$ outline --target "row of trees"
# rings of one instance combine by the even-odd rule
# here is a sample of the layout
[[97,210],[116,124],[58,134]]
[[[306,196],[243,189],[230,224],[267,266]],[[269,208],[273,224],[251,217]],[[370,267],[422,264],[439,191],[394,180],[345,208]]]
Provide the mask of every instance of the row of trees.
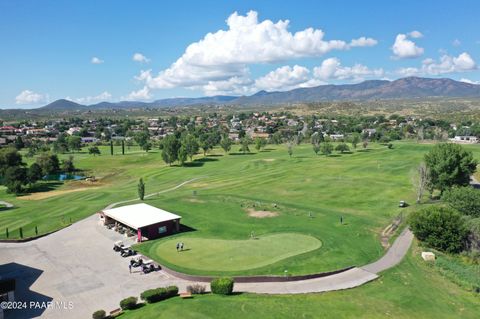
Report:
[[414,184],[417,194],[417,202],[420,202],[426,190],[432,195],[437,190],[446,206],[432,206],[412,213],[409,217],[409,224],[416,237],[430,247],[450,253],[456,253],[466,250],[472,252],[476,255],[480,254],[480,192],[469,185],[471,176],[476,170],[477,162],[470,151],[465,150],[461,145],[450,144],[437,144],[425,155],[424,162],[418,167]]

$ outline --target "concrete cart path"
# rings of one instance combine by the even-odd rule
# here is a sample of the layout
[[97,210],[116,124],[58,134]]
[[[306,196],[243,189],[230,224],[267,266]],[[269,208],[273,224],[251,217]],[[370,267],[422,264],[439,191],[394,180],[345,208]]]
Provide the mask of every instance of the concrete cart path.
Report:
[[[160,194],[172,191],[177,189],[189,183],[194,181],[205,177],[204,175],[203,177],[199,177],[188,180],[181,183],[171,188],[157,192],[149,194],[144,196],[144,198],[148,198],[159,195]],[[104,208],[105,209],[110,209],[115,207],[115,206],[131,202],[140,200],[140,198],[134,198],[136,199],[132,199],[113,203]]]
[[5,201],[0,201],[0,205],[3,205],[7,208],[13,208],[14,206],[14,205]]
[[413,233],[407,228],[405,228],[384,256],[377,261],[373,263],[360,267],[364,270],[373,273],[378,273],[393,267],[401,262],[401,261],[407,253],[413,239]]

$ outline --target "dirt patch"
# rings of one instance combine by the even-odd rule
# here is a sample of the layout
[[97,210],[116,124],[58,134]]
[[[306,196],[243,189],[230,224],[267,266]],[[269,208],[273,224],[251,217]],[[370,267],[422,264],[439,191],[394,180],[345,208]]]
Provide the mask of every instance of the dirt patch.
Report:
[[205,201],[200,199],[194,198],[190,198],[188,199],[185,200],[192,203],[205,203]]
[[250,209],[247,209],[247,212],[250,217],[259,218],[267,218],[276,217],[279,215],[278,212],[270,211],[258,211],[252,208],[248,208]]
[[18,197],[17,198],[17,199],[24,200],[41,200],[52,197],[66,194],[71,193],[89,190],[101,188],[99,187],[80,187],[78,188],[71,189],[65,190],[57,190],[45,192],[34,193],[29,195]]

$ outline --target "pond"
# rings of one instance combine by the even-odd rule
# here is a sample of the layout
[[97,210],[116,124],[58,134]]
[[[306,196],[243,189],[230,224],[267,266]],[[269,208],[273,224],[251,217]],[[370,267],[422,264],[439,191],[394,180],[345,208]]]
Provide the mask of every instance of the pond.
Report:
[[51,174],[43,177],[43,180],[50,181],[56,181],[75,180],[80,180],[85,179],[85,176],[76,175],[72,174]]

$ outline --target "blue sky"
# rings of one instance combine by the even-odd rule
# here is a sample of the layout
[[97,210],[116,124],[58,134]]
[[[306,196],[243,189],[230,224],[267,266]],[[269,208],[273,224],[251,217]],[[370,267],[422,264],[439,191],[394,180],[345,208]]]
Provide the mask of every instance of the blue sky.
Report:
[[394,79],[406,76],[446,77],[475,82],[479,81],[480,39],[478,20],[480,1],[398,1],[392,4],[385,1],[256,1],[177,1],[165,3],[160,1],[12,1],[0,0],[0,108],[36,107],[61,98],[67,98],[87,105],[104,100],[151,100],[169,97],[226,94],[237,95],[254,93],[259,90],[275,91],[331,83],[353,83],[368,79]]

